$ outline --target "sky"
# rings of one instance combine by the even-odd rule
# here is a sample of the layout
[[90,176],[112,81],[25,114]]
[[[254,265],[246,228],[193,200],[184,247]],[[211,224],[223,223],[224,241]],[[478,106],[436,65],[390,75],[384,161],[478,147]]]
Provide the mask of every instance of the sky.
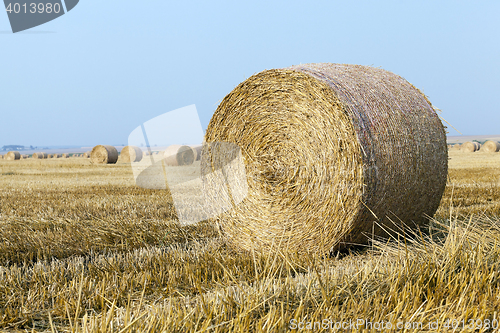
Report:
[[[48,23],[20,33],[12,34],[6,11],[0,14],[0,147],[9,144],[48,146],[63,145],[91,146],[99,144],[126,144],[130,133],[149,120],[168,112],[195,104],[202,128],[206,127],[219,102],[236,86],[251,75],[267,69],[280,68],[302,63],[326,62],[367,65],[384,68],[403,77],[423,91],[434,105],[444,111],[440,115],[465,135],[500,134],[500,109],[497,96],[500,89],[500,1],[473,1],[360,1],[178,1],[154,0],[143,1],[115,0],[98,1],[80,0],[79,4],[70,12]],[[449,135],[459,135],[454,129],[448,127]]]

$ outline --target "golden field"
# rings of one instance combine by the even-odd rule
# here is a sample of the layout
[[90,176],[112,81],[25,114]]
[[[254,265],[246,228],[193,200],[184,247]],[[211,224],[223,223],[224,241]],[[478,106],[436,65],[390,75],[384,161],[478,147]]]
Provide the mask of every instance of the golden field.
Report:
[[282,332],[301,328],[305,331],[355,331],[373,331],[438,332],[447,331],[476,332],[495,331],[500,308],[500,154],[451,152],[448,184],[440,207],[429,228],[407,239],[375,240],[372,246],[323,257],[311,257],[279,253],[268,255],[236,251],[227,245],[215,227],[208,222],[183,227],[176,224],[176,213],[167,191],[143,189],[136,187],[129,164],[94,166],[84,158],[48,160],[0,161],[0,329],[5,331],[90,332]]

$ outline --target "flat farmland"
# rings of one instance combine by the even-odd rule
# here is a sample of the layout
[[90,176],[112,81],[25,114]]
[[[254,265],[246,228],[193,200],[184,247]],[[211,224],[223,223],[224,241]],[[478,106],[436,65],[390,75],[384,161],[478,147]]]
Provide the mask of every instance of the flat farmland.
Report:
[[429,228],[406,239],[374,240],[371,246],[321,257],[277,253],[266,255],[235,250],[227,245],[216,227],[209,220],[186,226],[179,225],[170,193],[166,190],[144,189],[136,185],[130,164],[92,166],[88,159],[79,158],[48,160],[0,161],[0,328],[5,331],[114,332],[158,331],[173,332],[279,332],[322,325],[333,331],[345,331],[342,324],[356,322],[351,331],[369,330],[368,323],[383,325],[383,331],[401,331],[400,323],[407,332],[440,331],[494,331],[500,308],[500,153],[467,153],[450,151],[448,183],[438,211],[430,221]]

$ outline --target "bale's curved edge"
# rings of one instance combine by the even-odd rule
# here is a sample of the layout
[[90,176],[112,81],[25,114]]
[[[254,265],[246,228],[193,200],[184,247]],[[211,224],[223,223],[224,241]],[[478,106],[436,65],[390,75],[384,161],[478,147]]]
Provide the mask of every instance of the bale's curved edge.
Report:
[[[400,220],[412,227],[424,226],[427,222],[426,215],[432,216],[438,208],[446,183],[448,157],[444,127],[427,98],[417,89],[401,77],[380,69],[355,65],[309,64],[261,72],[244,81],[225,97],[213,115],[206,132],[205,142],[229,142],[237,144],[242,150],[247,174],[248,196],[231,210],[219,216],[217,221],[230,241],[240,248],[264,250],[279,247],[290,251],[322,253],[354,244],[367,244],[367,235],[384,236],[389,229],[397,229]],[[213,170],[208,158],[202,157],[202,172],[206,175]],[[212,196],[209,181],[204,192]]]
[[491,140],[487,140],[483,145],[482,144],[481,151],[489,153],[492,153],[500,151],[500,143],[496,141]]
[[5,155],[4,159],[9,161],[20,160],[21,158],[21,154],[17,151],[10,151]]
[[96,145],[92,150],[90,154],[90,160],[92,164],[115,164],[118,159],[118,153],[117,149],[113,146],[107,145]]
[[121,161],[126,163],[137,162],[141,161],[143,157],[143,153],[141,149],[139,147],[135,146],[126,146],[121,150],[120,155],[120,157],[119,157]]
[[476,152],[479,148],[479,146],[477,142],[466,142],[461,145],[460,150],[464,152]]
[[196,161],[200,161],[201,159],[202,149],[203,151],[203,146],[201,145],[192,145],[194,146],[190,146],[193,150],[194,156],[194,160]]
[[170,145],[163,153],[163,157],[166,165],[171,166],[183,166],[190,165],[194,162],[195,156],[191,147],[183,145]]
[[36,152],[38,153],[33,153],[32,158],[37,159],[45,159],[49,156],[46,153],[42,152]]

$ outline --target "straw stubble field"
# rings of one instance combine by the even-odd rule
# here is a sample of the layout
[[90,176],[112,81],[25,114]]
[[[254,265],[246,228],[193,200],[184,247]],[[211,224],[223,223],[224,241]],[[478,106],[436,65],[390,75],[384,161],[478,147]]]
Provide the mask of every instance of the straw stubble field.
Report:
[[[245,332],[253,331],[276,332],[307,326],[307,322],[319,322],[330,327],[352,321],[359,323],[353,331],[365,329],[368,322],[388,325],[409,324],[407,331],[448,331],[446,324],[460,323],[460,331],[472,331],[488,322],[493,325],[498,318],[500,287],[500,154],[452,152],[448,181],[443,199],[430,228],[408,240],[376,241],[371,246],[323,257],[277,253],[265,255],[249,252],[234,252],[233,247],[227,245],[215,227],[208,222],[182,227],[175,223],[176,213],[168,193],[163,190],[146,190],[135,185],[129,164],[91,165],[89,159],[71,159],[0,161],[0,328],[4,330],[100,332],[108,331]],[[429,327],[436,322],[440,327]]]

